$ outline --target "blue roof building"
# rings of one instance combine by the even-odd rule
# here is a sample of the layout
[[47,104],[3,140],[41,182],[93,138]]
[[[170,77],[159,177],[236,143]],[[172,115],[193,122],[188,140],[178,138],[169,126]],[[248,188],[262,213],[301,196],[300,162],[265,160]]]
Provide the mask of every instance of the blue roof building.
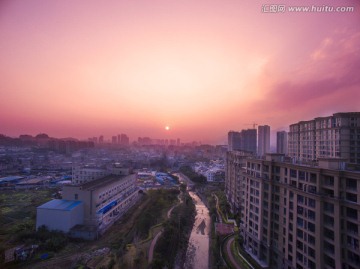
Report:
[[68,200],[59,199],[55,199],[37,207],[37,215],[36,226],[37,230],[40,226],[46,226],[50,230],[58,230],[62,231],[66,233],[74,226],[79,224],[83,224],[84,220],[84,206],[82,201]]

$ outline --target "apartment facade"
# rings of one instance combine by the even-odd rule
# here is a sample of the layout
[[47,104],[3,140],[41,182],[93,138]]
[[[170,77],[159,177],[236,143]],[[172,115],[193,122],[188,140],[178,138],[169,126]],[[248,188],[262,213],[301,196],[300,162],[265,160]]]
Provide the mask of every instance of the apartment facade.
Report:
[[[247,158],[245,167],[237,175],[239,188],[234,190],[240,194],[230,194],[240,198],[239,206],[241,218],[240,231],[246,251],[264,268],[284,268],[288,269],[315,268],[324,268],[353,269],[360,267],[360,251],[359,247],[360,233],[360,172],[346,170],[342,159],[319,159],[319,166],[308,166],[295,164],[286,161],[283,154],[267,154],[265,159]],[[236,174],[237,163],[230,164],[229,170]],[[232,184],[229,188],[233,188]]]
[[103,168],[93,166],[85,165],[73,165],[72,170],[72,184],[75,185],[81,184],[102,178],[112,174],[113,175],[117,175],[121,176],[128,175],[131,173],[131,169],[127,167],[123,167],[120,163],[115,163]]
[[254,156],[253,152],[239,151],[228,151],[226,156],[225,179],[225,192],[228,201],[231,207],[232,213],[240,213],[241,209],[241,205],[242,197],[243,192],[241,188],[242,180],[241,182],[243,171],[245,170],[247,158]]
[[81,184],[104,177],[110,174],[111,173],[109,170],[102,168],[97,167],[87,166],[74,165],[72,169],[72,184]]
[[266,125],[262,125],[264,126],[258,126],[258,152],[257,150],[258,156],[265,156],[265,154],[270,152],[270,126]]
[[289,155],[295,159],[305,162],[314,161],[320,158],[344,158],[348,163],[360,164],[360,112],[350,112],[348,113],[336,113],[328,117],[320,117],[307,121],[303,121],[290,125],[290,131],[288,135],[288,145]]
[[228,150],[231,151],[236,150],[240,150],[241,148],[241,136],[240,132],[233,131],[229,131],[231,132],[228,132]]
[[255,129],[247,129],[245,130],[241,130],[241,132],[231,131],[228,134],[228,150],[231,151],[238,150],[243,151],[247,151],[251,152],[256,153],[257,147],[257,130]]
[[287,155],[288,153],[288,133],[285,131],[280,131],[278,132],[277,133],[277,141],[276,145],[277,149],[276,153],[284,154]]

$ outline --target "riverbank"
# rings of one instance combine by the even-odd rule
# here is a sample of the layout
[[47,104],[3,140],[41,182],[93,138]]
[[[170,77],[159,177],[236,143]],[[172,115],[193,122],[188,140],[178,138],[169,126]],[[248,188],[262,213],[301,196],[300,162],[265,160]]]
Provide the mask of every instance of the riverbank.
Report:
[[192,229],[187,250],[186,254],[186,258],[184,268],[188,269],[192,268],[201,269],[209,269],[209,240],[211,225],[210,217],[208,209],[197,194],[191,191],[189,193],[195,204],[196,212],[195,222]]
[[182,266],[184,259],[184,254],[187,248],[190,234],[192,229],[195,217],[195,206],[190,196],[186,192],[182,196],[183,202],[174,208],[170,216],[170,219],[164,223],[163,232],[155,247],[154,258],[149,267],[154,269],[167,267],[168,268],[183,268]]

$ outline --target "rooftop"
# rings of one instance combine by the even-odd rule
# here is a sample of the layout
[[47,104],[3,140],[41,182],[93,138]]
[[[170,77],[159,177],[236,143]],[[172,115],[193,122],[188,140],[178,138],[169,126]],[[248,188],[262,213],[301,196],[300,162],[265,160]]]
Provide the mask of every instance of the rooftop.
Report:
[[110,175],[94,180],[80,184],[81,188],[85,190],[94,190],[99,188],[110,184],[117,181],[127,178],[131,177],[135,177],[135,174],[131,174],[133,175],[122,176],[118,175]]
[[9,177],[4,177],[0,178],[0,182],[7,182],[19,180],[25,178],[21,176],[7,176]]
[[41,209],[49,209],[58,210],[69,211],[73,209],[83,203],[80,201],[75,201],[59,199],[54,199],[36,208]]

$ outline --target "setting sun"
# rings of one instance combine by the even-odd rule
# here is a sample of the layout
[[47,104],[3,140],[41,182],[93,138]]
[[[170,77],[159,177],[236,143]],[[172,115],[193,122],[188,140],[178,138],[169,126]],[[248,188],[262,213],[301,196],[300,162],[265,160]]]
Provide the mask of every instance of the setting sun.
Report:
[[165,130],[168,131],[170,130],[170,127],[169,126],[165,126]]

